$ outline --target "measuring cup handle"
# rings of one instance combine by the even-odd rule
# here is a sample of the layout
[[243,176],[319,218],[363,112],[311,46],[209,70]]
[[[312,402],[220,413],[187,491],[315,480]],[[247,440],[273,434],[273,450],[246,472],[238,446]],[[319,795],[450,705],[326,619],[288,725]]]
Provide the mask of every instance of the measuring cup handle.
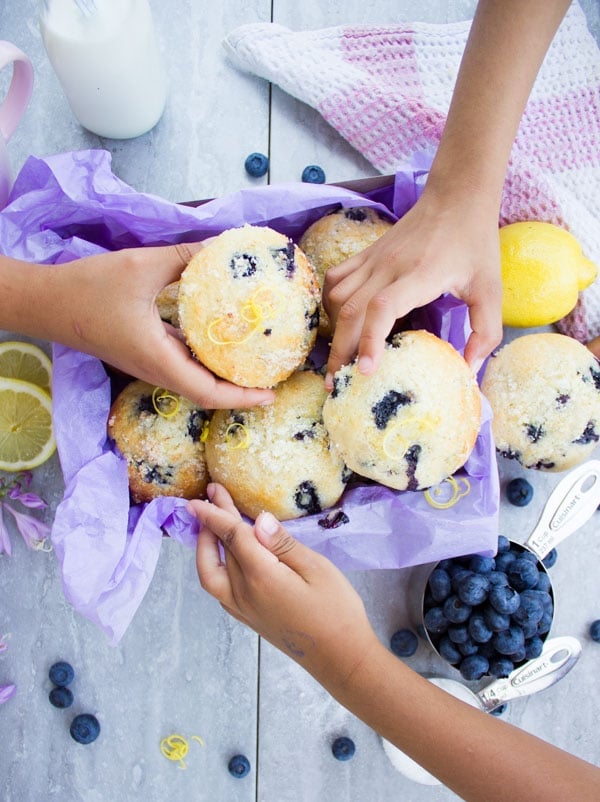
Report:
[[33,67],[28,57],[18,48],[8,41],[0,40],[0,69],[13,62],[13,73],[11,82],[5,97],[0,106],[0,132],[5,142],[9,140],[17,126],[23,114],[31,96],[33,84]]

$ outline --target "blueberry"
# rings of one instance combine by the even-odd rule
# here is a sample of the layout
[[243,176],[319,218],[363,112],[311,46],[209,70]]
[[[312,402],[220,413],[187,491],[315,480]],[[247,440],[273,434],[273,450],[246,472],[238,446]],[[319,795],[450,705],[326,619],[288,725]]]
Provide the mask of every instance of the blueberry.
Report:
[[442,602],[450,595],[451,589],[451,582],[450,577],[447,571],[438,567],[431,572],[428,583],[429,590],[433,599],[438,602]]
[[538,566],[539,562],[538,557],[534,553],[527,550],[524,550],[520,555],[519,553],[519,558],[530,562],[537,566]]
[[498,656],[490,660],[489,672],[491,676],[498,678],[504,678],[509,676],[514,669],[514,663],[508,657],[502,656]]
[[471,574],[462,578],[457,585],[457,594],[463,603],[473,606],[483,603],[487,598],[489,586],[489,580],[482,574]]
[[459,669],[461,674],[465,680],[478,680],[488,672],[489,668],[489,663],[486,658],[479,654],[475,654],[465,657],[461,663]]
[[548,568],[552,567],[556,563],[557,557],[557,552],[556,548],[552,548],[548,553],[543,559],[542,562],[545,567]]
[[539,577],[539,573],[536,564],[522,557],[520,557],[509,565],[506,571],[510,583],[515,590],[520,592],[530,588],[534,588],[538,581]]
[[334,529],[349,522],[349,517],[342,509],[338,509],[329,511],[323,518],[318,520],[318,525],[325,529]]
[[541,638],[537,635],[525,640],[525,658],[528,660],[538,657],[542,653],[543,647],[543,642]]
[[468,628],[466,624],[457,624],[448,627],[447,633],[448,637],[454,644],[458,644],[463,643],[467,641],[469,637],[469,632]]
[[231,775],[236,778],[244,778],[250,771],[250,763],[246,756],[239,754],[232,757],[229,761],[228,766],[228,770]]
[[450,640],[448,636],[442,636],[438,644],[437,649],[440,655],[451,664],[456,664],[462,660],[463,656],[454,643]]
[[468,568],[478,574],[489,574],[495,569],[495,562],[494,558],[484,557],[477,555],[473,555],[470,559]]
[[509,586],[495,586],[490,589],[488,597],[491,605],[496,611],[502,614],[510,615],[516,611],[520,604],[520,597],[518,592],[513,588]]
[[269,161],[268,157],[261,153],[255,152],[247,156],[244,164],[246,172],[253,177],[262,177],[267,173],[269,166]]
[[490,711],[491,715],[498,716],[500,716],[504,714],[508,707],[508,703],[502,703],[492,710]]
[[509,502],[515,506],[523,507],[529,504],[533,497],[533,487],[527,480],[521,477],[518,477],[511,480],[506,487],[506,495]]
[[390,419],[396,415],[398,409],[404,406],[411,404],[414,400],[410,394],[405,393],[394,390],[389,390],[383,398],[372,406],[371,411],[374,417],[374,421],[377,429],[384,430],[387,426]]
[[486,625],[494,632],[499,632],[508,628],[510,624],[510,618],[508,614],[498,612],[495,608],[490,605],[483,606],[483,615]]
[[498,538],[498,553],[502,553],[510,551],[510,543],[509,539],[504,536],[500,535]]
[[96,717],[90,714],[80,714],[75,717],[72,722],[70,728],[70,734],[74,740],[82,744],[88,744],[96,740],[100,732],[100,725]]
[[508,579],[506,573],[502,571],[494,570],[487,575],[489,582],[490,586],[504,586],[509,584]]
[[50,691],[49,696],[49,700],[52,705],[58,708],[66,708],[72,705],[74,698],[71,690],[67,687],[61,686],[57,686]]
[[460,653],[464,656],[476,655],[479,651],[479,644],[475,643],[469,636],[464,642],[457,644],[457,647]]
[[472,609],[470,605],[466,604],[456,595],[452,595],[446,599],[443,605],[443,612],[448,621],[455,623],[463,623],[468,619]]
[[592,622],[589,628],[589,632],[591,639],[596,642],[600,642],[600,620],[596,620]]
[[544,607],[541,600],[532,594],[537,592],[529,593],[525,591],[521,594],[519,607],[512,615],[512,619],[519,624],[526,624],[530,622],[536,625],[541,619],[544,613]]
[[553,612],[551,611],[545,610],[543,615],[541,619],[537,625],[537,634],[542,635],[547,634],[550,630],[553,618]]
[[344,211],[345,218],[356,222],[363,222],[367,219],[367,215],[366,211],[362,208],[358,207],[352,207],[354,208],[349,208]]
[[496,570],[502,572],[506,572],[511,563],[515,561],[517,558],[514,552],[510,551],[499,553],[496,557]]
[[316,487],[312,482],[307,480],[299,484],[295,490],[294,499],[296,507],[309,515],[315,514],[321,512],[322,508]]
[[469,634],[473,640],[478,643],[483,643],[489,641],[493,635],[493,631],[487,624],[482,613],[475,613],[469,618],[468,627]]
[[493,645],[500,654],[509,656],[514,654],[524,647],[524,637],[522,629],[515,624],[511,624],[509,628],[500,632],[495,633],[492,640]]
[[525,645],[523,644],[517,651],[509,655],[507,655],[510,660],[517,666],[523,663],[526,658],[526,654]]
[[347,737],[343,736],[335,739],[331,746],[332,754],[337,760],[344,761],[350,760],[354,756],[356,749],[353,740]]
[[444,614],[442,608],[438,607],[433,607],[428,609],[424,617],[424,623],[427,630],[430,634],[437,635],[444,633],[448,628],[448,620]]
[[57,686],[67,686],[74,680],[74,671],[71,665],[67,662],[63,661],[59,661],[51,666],[49,670],[49,677],[51,682]]
[[410,657],[416,652],[418,645],[418,639],[415,633],[409,629],[400,629],[392,635],[390,642],[391,651],[399,657]]
[[545,592],[549,592],[552,588],[550,577],[544,572],[540,570],[538,581],[534,589]]
[[451,580],[451,585],[452,589],[456,592],[458,588],[459,583],[465,578],[474,574],[470,569],[460,565],[455,565],[449,572]]
[[320,184],[325,183],[326,177],[322,168],[317,165],[308,165],[303,169],[301,180],[305,183],[311,183]]

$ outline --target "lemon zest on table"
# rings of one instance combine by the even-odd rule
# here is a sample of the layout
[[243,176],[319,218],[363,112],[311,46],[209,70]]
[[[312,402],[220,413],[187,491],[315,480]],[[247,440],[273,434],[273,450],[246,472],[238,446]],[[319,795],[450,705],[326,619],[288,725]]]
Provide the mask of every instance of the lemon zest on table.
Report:
[[202,736],[192,735],[191,738],[191,740],[196,740],[201,746],[205,746],[205,743],[201,737]]
[[[431,491],[429,489],[424,492],[424,496],[427,502],[436,509],[447,509],[455,505],[459,500],[470,492],[471,488],[469,480],[460,476],[458,482],[455,477],[451,476],[445,479]],[[433,496],[440,496],[444,491],[441,486],[448,482],[452,488],[452,495],[445,501],[437,501]],[[462,491],[459,485],[459,481],[465,485]]]
[[[427,416],[422,418],[414,417],[406,418],[396,423],[388,429],[383,439],[382,446],[384,454],[391,459],[401,459],[406,453],[409,447],[409,443],[405,438],[398,436],[398,431],[402,428],[410,424],[416,424],[416,433],[420,433],[424,430],[431,430],[435,428],[439,420]],[[396,438],[399,442],[401,451],[398,454],[398,449],[393,449],[392,438]]]
[[[227,427],[225,434],[225,442],[230,450],[245,449],[249,447],[251,440],[251,436],[247,427],[243,423],[234,422]],[[233,438],[236,436],[235,434],[240,430],[242,430],[244,434],[244,438],[232,445]]]
[[167,759],[180,762],[179,768],[187,769],[184,759],[188,752],[189,746],[187,739],[180,735],[176,734],[172,734],[162,739],[160,743],[160,751]]
[[[160,387],[155,387],[152,393],[152,403],[155,410],[160,416],[168,419],[174,416],[178,411],[180,407],[180,402],[179,397]],[[161,408],[167,404],[167,409],[166,411]]]

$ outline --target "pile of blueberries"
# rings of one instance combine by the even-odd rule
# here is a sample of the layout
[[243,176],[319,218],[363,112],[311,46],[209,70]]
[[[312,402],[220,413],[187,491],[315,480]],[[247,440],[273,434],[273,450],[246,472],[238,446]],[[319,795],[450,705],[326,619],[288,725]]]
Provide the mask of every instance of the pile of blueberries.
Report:
[[477,680],[485,676],[506,677],[517,667],[539,655],[551,626],[554,609],[551,582],[544,566],[549,567],[557,557],[554,550],[545,558],[543,566],[531,551],[500,536],[495,559],[474,555],[443,560],[439,562],[429,576],[423,603],[424,625],[431,642],[442,657],[457,668],[465,680]]

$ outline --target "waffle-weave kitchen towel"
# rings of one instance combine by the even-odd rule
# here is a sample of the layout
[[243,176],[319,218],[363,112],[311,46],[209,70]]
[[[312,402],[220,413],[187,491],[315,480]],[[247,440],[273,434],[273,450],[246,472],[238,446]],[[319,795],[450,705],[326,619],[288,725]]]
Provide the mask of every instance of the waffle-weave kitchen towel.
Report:
[[[417,151],[435,149],[440,139],[471,21],[446,24],[417,23],[379,26],[342,26],[313,31],[294,32],[274,23],[249,24],[234,29],[223,42],[234,65],[278,85],[285,91],[313,107],[382,173],[393,173]],[[506,177],[499,224],[525,220],[543,220],[568,228],[579,240],[587,257],[600,265],[600,51],[578,3],[574,1],[557,32],[539,72],[515,140]],[[558,325],[562,331],[584,342],[600,334],[600,279],[582,294],[575,310]]]

